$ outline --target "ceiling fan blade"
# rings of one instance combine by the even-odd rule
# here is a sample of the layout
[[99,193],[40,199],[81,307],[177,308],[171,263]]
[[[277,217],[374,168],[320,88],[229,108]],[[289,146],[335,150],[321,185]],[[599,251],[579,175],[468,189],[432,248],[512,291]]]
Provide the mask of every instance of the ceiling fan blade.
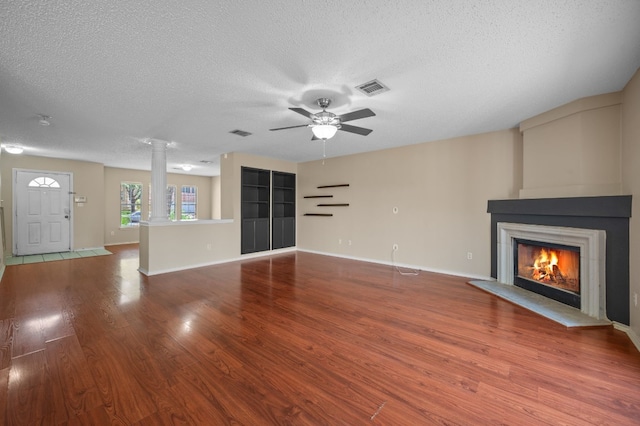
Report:
[[306,117],[309,118],[311,117],[311,113],[301,108],[294,108],[290,107],[289,109]]
[[303,127],[307,127],[310,125],[308,124],[304,124],[302,125],[298,125],[285,127],[269,129],[270,131],[274,131],[287,129]]
[[346,124],[342,124],[339,130],[354,133],[365,136],[371,133],[373,131],[370,129],[368,129],[356,126]]
[[339,116],[340,121],[343,122],[350,121],[363,118],[374,116],[376,115],[373,111],[367,108],[355,111]]

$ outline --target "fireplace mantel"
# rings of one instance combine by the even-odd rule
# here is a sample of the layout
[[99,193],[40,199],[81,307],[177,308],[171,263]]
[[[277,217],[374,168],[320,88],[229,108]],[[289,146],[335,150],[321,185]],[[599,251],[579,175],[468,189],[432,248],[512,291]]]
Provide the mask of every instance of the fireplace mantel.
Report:
[[514,240],[518,238],[549,243],[573,246],[580,248],[580,277],[582,282],[581,289],[581,311],[588,316],[599,319],[606,319],[605,304],[605,236],[605,231],[579,228],[557,227],[511,223],[497,223],[498,239],[498,266],[497,277],[498,281],[507,284],[514,284]]
[[498,223],[509,223],[603,230],[606,234],[605,294],[606,312],[608,319],[629,326],[629,218],[631,214],[631,202],[632,196],[622,196],[528,199],[500,200],[489,200],[488,211],[491,215],[491,276],[498,279]]

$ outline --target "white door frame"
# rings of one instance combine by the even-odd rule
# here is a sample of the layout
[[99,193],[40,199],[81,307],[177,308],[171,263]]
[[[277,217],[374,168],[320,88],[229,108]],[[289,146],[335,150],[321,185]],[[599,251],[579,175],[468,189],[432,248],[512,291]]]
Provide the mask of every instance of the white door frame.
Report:
[[74,205],[73,197],[75,193],[73,189],[73,172],[63,171],[41,170],[17,168],[13,168],[12,171],[12,228],[12,253],[15,257],[17,253],[17,216],[17,193],[16,188],[17,176],[19,172],[40,173],[46,174],[67,175],[69,179],[69,206],[68,206],[70,214],[69,223],[69,247],[72,252],[74,248],[74,218],[75,213],[73,209]]

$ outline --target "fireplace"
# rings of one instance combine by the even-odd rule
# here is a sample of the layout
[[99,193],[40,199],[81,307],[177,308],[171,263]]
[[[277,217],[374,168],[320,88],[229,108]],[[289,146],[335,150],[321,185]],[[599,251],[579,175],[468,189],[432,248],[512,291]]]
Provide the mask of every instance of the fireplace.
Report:
[[[601,230],[504,222],[499,222],[497,226],[497,257],[498,267],[497,280],[502,283],[519,286],[580,309],[586,315],[599,319],[606,319],[605,288],[606,232]],[[547,254],[553,249],[557,253],[561,250],[574,253],[565,255],[571,258],[571,265],[562,264],[563,268],[572,269],[577,266],[578,272],[560,272],[570,278],[569,282],[574,283],[574,279],[579,280],[578,296],[550,284],[551,279],[545,280],[545,273],[537,274],[538,280],[521,277],[519,273],[524,271],[529,266],[518,267],[519,247],[523,245],[524,257],[534,256],[531,252],[546,250]],[[555,281],[562,281],[558,277]]]
[[[548,248],[567,248],[573,251],[579,250],[579,309],[591,317],[615,321],[621,324],[629,325],[629,219],[631,215],[631,196],[618,196],[493,200],[488,201],[488,211],[491,215],[491,276],[505,284],[517,285],[517,246],[519,242],[534,242]],[[563,275],[574,275],[563,271]]]
[[561,244],[552,244],[543,242],[520,239],[516,239],[513,245],[514,251],[514,285],[539,294],[576,308],[581,309],[580,288],[580,248]]

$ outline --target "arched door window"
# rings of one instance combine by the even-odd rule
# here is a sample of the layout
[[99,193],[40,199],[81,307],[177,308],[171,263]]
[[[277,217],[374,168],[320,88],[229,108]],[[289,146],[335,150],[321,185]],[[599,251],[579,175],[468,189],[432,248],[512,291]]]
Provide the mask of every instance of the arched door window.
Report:
[[56,180],[49,177],[38,177],[29,182],[28,187],[53,188],[60,188],[60,185]]

